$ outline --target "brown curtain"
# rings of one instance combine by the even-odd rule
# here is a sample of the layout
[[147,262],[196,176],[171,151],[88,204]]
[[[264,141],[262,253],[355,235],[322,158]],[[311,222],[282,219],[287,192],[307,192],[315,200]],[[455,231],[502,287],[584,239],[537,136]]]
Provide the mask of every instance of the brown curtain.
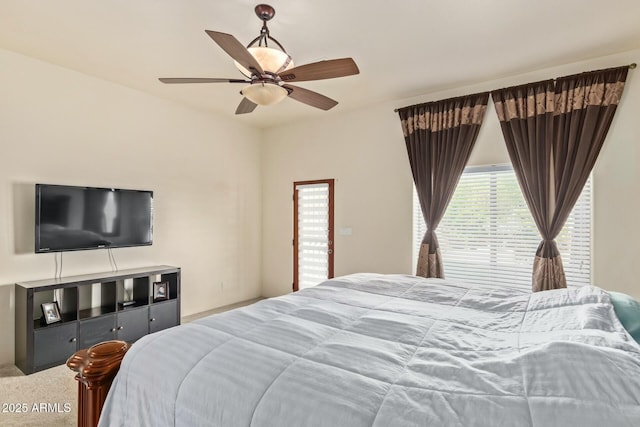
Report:
[[416,276],[444,278],[443,264],[435,231],[444,214],[470,155],[478,134],[488,102],[489,92],[406,107],[398,110],[400,117],[412,173],[427,230],[423,238],[419,254]]
[[542,238],[534,259],[532,283],[533,292],[566,287],[566,280],[560,255],[555,240],[578,199],[599,154],[624,88],[628,66],[573,75],[561,78],[493,91],[492,96],[510,157],[523,194]]

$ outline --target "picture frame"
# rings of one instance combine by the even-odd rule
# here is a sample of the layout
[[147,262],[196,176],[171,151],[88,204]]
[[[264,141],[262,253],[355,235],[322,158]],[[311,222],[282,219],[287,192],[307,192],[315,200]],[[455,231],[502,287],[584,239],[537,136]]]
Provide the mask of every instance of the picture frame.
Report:
[[52,302],[42,303],[41,306],[44,321],[47,325],[58,322],[62,322],[62,315],[61,317],[59,306],[57,300]]
[[153,302],[163,301],[169,299],[169,294],[170,290],[168,281],[162,281],[158,282],[153,282]]

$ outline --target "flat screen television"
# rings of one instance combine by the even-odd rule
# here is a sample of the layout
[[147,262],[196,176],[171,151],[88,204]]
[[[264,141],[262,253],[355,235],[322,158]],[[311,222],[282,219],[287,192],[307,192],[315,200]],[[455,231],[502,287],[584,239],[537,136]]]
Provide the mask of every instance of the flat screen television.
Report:
[[35,184],[35,252],[39,253],[151,245],[153,234],[153,192],[149,191],[42,184]]

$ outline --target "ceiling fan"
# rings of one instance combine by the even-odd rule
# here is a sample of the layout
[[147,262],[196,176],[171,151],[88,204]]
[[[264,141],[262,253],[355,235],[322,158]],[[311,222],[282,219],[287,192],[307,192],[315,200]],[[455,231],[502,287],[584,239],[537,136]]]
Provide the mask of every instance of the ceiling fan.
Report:
[[[233,58],[236,66],[245,77],[244,79],[215,78],[159,78],[161,82],[171,84],[180,83],[238,83],[249,84],[240,91],[244,97],[237,108],[235,114],[251,113],[258,105],[271,105],[279,102],[288,96],[297,101],[324,110],[332,109],[338,102],[316,92],[289,84],[289,82],[296,82],[336,78],[358,74],[359,70],[352,58],[325,60],[294,67],[291,56],[287,54],[284,48],[275,38],[271,37],[267,24],[275,15],[274,7],[261,3],[255,7],[255,14],[264,22],[259,35],[245,48],[233,35],[209,30],[204,30],[223,50]],[[270,40],[279,48],[269,47]]]

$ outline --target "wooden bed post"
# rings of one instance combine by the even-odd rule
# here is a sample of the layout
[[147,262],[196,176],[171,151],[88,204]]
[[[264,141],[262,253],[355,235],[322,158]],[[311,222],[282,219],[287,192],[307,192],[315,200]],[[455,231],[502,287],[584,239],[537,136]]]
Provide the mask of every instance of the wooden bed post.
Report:
[[78,427],[93,427],[97,426],[103,405],[113,380],[119,369],[122,360],[130,345],[123,341],[112,340],[100,343],[89,348],[78,351],[68,359],[66,364],[72,371],[77,372],[75,378],[78,382]]

